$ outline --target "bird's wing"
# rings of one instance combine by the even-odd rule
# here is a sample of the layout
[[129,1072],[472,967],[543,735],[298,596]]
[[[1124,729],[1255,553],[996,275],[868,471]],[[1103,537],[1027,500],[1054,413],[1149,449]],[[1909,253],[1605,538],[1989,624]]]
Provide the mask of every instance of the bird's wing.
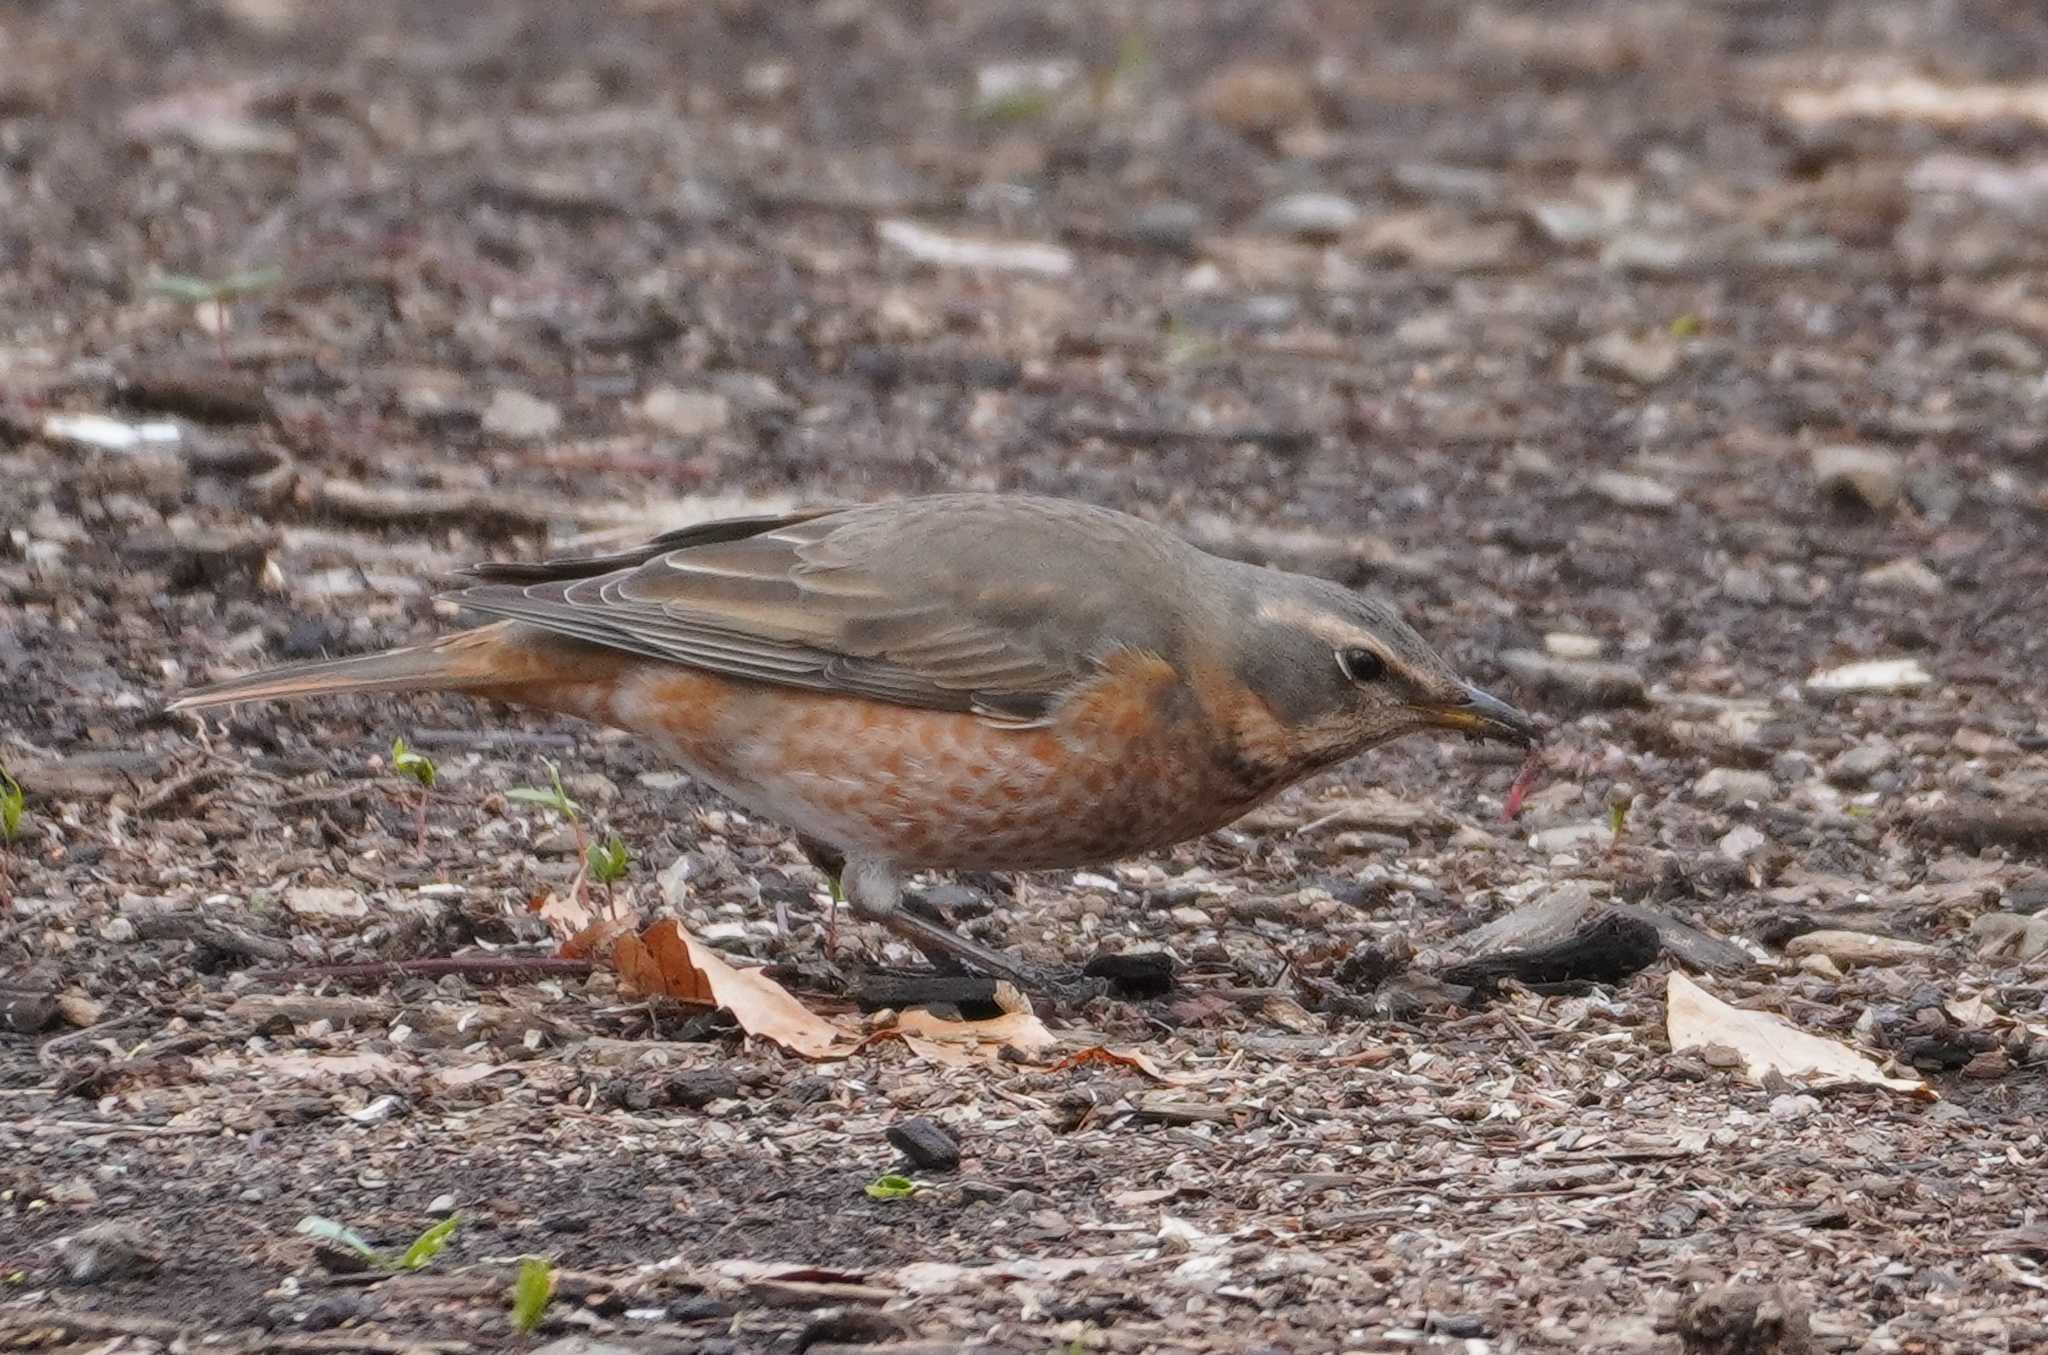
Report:
[[478,567],[472,573],[485,581],[450,595],[458,604],[604,646],[733,676],[808,689],[864,696],[909,706],[971,712],[1003,723],[1034,724],[1125,641],[1115,633],[1113,601],[1084,557],[1129,549],[1113,537],[1131,520],[1055,501],[959,496],[714,523],[666,535],[635,551],[595,559]]

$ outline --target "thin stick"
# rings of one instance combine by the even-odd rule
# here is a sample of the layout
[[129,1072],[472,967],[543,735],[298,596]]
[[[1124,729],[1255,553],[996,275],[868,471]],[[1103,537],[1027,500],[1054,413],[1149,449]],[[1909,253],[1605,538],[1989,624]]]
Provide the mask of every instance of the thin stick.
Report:
[[597,967],[592,960],[581,958],[533,955],[527,956],[465,956],[308,966],[254,972],[252,979],[286,981],[331,979],[340,980],[383,980],[407,976],[436,977],[452,974],[469,977],[492,977],[525,974],[590,975]]

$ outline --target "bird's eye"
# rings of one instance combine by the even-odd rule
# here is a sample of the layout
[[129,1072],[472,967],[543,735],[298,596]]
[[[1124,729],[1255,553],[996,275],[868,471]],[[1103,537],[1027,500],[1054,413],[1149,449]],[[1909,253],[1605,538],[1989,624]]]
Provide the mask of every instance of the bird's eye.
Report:
[[1340,668],[1348,679],[1357,683],[1368,683],[1376,681],[1385,676],[1386,664],[1379,654],[1366,648],[1353,648],[1338,651],[1337,658]]

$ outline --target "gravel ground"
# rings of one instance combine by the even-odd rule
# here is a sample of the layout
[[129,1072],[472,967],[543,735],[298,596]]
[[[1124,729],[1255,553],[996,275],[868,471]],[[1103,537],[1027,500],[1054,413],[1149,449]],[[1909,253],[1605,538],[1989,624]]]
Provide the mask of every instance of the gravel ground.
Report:
[[[2041,1193],[2048,1056],[2048,449],[2047,10],[2006,3],[819,3],[41,0],[0,9],[0,754],[28,800],[0,864],[0,1349],[154,1351],[624,1349],[715,1352],[2018,1351],[2048,1348],[2048,1230]],[[1480,682],[1560,721],[1547,778],[1504,822],[1513,761],[1421,738],[1370,754],[1199,843],[1100,873],[967,882],[935,894],[973,934],[1048,961],[1165,948],[1181,967],[1174,991],[1048,1014],[1057,1051],[943,1058],[893,1040],[813,1063],[691,1008],[636,999],[607,974],[432,974],[400,965],[549,940],[528,902],[567,887],[575,849],[558,823],[505,793],[558,766],[595,825],[632,847],[626,891],[853,1024],[845,975],[914,958],[860,926],[827,953],[823,885],[775,826],[745,820],[616,735],[428,697],[167,717],[162,700],[188,681],[447,630],[436,581],[464,560],[613,544],[716,513],[949,488],[1058,492],[1145,514],[1213,548],[1382,590]],[[1559,909],[1640,908],[1672,948],[1626,979],[1466,990],[1442,970],[1482,923]],[[1721,1045],[1673,1051],[1666,985],[1705,963],[1712,993],[1878,1058],[1925,1090],[1745,1075]],[[318,1214],[395,1251],[449,1211],[462,1223],[428,1267],[368,1273],[294,1227]],[[508,1324],[513,1267],[530,1254],[560,1267],[539,1334]],[[402,735],[440,765],[423,843],[386,751]],[[923,1117],[963,1159],[908,1165],[887,1132]],[[893,1170],[921,1183],[907,1199],[863,1189]]]

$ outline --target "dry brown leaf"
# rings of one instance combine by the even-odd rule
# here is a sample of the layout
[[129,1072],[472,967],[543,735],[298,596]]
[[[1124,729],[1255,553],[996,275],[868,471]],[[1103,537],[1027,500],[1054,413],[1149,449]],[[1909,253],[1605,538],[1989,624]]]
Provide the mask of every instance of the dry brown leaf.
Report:
[[733,969],[710,948],[692,938],[674,919],[661,919],[641,934],[619,937],[612,955],[623,986],[630,991],[671,997],[684,1002],[727,1009],[746,1033],[767,1039],[806,1057],[821,1058],[844,1054],[853,1037],[802,1006],[789,992],[760,973]]
[[1729,1047],[1742,1057],[1746,1077],[1760,1085],[1767,1073],[1774,1071],[1785,1077],[1857,1082],[1935,1099],[1935,1093],[1922,1080],[1887,1076],[1877,1063],[1842,1043],[1801,1031],[1776,1014],[1739,1009],[1716,998],[1686,976],[1673,971],[1667,983],[1667,1034],[1673,1050],[1711,1046]]
[[911,1048],[925,1041],[980,1052],[983,1058],[992,1058],[1007,1044],[1022,1054],[1038,1054],[1060,1043],[1033,1011],[1010,1011],[986,1021],[950,1021],[926,1011],[906,1011],[898,1016],[895,1028]]
[[1120,1066],[1134,1069],[1157,1081],[1166,1082],[1167,1077],[1148,1056],[1140,1051],[1127,1049],[1121,1050],[1099,1045],[1094,1045],[1068,1053],[1050,1067],[1055,1071],[1090,1065]]
[[564,958],[592,960],[599,963],[612,963],[619,942],[633,934],[639,923],[638,915],[628,914],[617,918],[600,918],[568,936],[561,943],[558,953]]

